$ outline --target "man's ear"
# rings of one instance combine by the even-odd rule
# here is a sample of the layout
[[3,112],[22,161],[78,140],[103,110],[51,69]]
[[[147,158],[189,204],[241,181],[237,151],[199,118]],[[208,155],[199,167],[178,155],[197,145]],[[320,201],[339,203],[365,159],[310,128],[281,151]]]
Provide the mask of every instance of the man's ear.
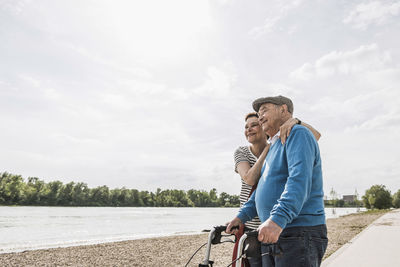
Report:
[[288,112],[288,108],[286,104],[282,104],[284,105],[281,105],[281,113],[283,114]]

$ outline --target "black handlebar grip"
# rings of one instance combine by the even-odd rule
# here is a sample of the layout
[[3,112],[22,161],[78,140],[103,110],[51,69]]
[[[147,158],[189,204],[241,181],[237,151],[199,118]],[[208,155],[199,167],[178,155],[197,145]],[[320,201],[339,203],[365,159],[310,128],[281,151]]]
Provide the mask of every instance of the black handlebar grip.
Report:
[[[218,231],[222,231],[220,232],[225,231],[226,231],[227,227],[226,225],[219,225],[221,226],[217,226],[213,227]],[[239,229],[239,226],[235,226],[230,229],[232,230]]]
[[258,237],[258,231],[256,230],[252,230],[254,231],[246,232],[246,235],[249,237]]

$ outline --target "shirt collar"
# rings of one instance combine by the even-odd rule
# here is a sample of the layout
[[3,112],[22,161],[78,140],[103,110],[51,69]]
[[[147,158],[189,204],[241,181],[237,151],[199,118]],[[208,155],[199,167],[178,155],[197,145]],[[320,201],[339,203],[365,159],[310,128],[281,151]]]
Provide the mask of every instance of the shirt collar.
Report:
[[271,139],[271,137],[266,141],[271,145],[273,145],[280,137],[280,131],[278,131]]

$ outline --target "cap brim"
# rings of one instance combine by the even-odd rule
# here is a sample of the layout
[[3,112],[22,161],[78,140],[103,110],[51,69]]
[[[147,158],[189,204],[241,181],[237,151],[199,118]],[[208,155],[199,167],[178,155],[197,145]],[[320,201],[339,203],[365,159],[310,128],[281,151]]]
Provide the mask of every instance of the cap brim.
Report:
[[265,97],[261,98],[259,98],[253,101],[252,105],[254,110],[257,112],[259,111],[261,105],[267,102]]

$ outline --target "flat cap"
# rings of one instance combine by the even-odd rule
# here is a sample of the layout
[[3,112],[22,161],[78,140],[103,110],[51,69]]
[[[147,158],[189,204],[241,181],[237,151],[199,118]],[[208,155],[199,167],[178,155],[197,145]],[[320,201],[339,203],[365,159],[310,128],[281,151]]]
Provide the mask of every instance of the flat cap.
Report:
[[269,97],[265,97],[259,98],[253,101],[252,105],[254,110],[257,112],[258,112],[262,104],[269,103],[274,104],[280,106],[284,104],[286,104],[288,109],[288,112],[292,114],[293,114],[293,108],[294,110],[293,103],[289,98],[279,95],[280,96]]

